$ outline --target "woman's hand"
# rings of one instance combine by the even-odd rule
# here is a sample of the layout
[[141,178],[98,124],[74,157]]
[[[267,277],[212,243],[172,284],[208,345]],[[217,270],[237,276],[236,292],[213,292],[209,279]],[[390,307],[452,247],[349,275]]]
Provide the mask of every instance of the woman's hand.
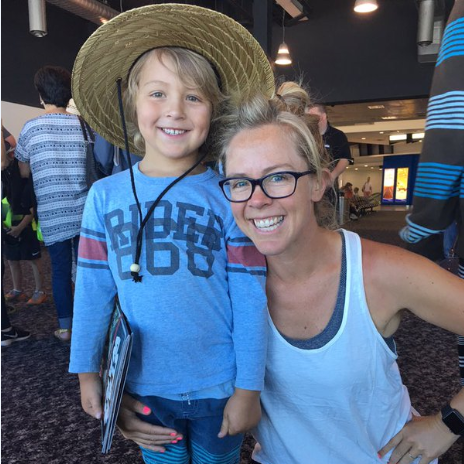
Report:
[[407,464],[413,461],[417,456],[421,456],[420,464],[427,464],[446,452],[459,437],[453,434],[443,422],[441,418],[441,413],[436,414],[438,415],[421,417],[413,416],[412,420],[379,451],[379,457],[383,457],[388,452],[393,449],[393,452],[389,460],[389,464]]
[[223,420],[218,437],[222,438],[228,435],[235,435],[246,432],[258,424],[261,417],[260,395],[260,391],[253,391],[236,388],[234,393],[229,399],[224,410]]
[[183,438],[182,434],[178,434],[174,429],[167,428],[160,426],[153,425],[138,418],[136,413],[147,416],[151,414],[151,410],[140,402],[131,397],[130,395],[124,394],[122,399],[117,422],[118,427],[124,437],[133,441],[144,448],[157,452],[165,452],[164,444],[175,443]]

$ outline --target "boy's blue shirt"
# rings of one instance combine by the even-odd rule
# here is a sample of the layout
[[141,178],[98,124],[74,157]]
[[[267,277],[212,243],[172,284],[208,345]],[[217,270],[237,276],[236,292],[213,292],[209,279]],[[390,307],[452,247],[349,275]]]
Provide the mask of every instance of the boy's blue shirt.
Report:
[[[103,346],[116,293],[134,333],[134,342],[127,384],[129,390],[140,395],[169,395],[206,389],[235,379],[235,387],[250,390],[262,390],[267,346],[267,314],[265,292],[265,259],[235,225],[229,204],[218,187],[219,176],[209,168],[205,173],[185,178],[166,194],[145,227],[140,262],[142,283],[133,282],[129,267],[134,261],[136,236],[139,222],[128,171],[97,181],[89,192],[82,223],[75,294],[70,373],[99,372]],[[135,165],[134,172],[137,192],[144,216],[158,195],[173,179],[147,177]]]

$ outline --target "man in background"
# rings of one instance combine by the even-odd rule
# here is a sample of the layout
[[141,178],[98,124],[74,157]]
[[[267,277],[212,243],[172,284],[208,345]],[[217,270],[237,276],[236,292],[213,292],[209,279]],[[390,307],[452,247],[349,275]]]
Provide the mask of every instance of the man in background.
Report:
[[342,131],[337,129],[330,125],[324,105],[316,104],[306,109],[306,113],[315,115],[319,117],[319,131],[322,136],[325,148],[328,152],[333,163],[331,173],[331,178],[335,187],[336,191],[339,191],[338,178],[350,164],[353,164],[353,161],[348,141],[346,136]]

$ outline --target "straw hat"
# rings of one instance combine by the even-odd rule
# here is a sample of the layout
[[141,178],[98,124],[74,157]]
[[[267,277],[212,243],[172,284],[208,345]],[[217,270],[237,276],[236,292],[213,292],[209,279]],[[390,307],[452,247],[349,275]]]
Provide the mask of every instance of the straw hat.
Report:
[[[133,9],[119,15],[97,29],[84,44],[78,54],[73,68],[72,85],[73,97],[82,116],[96,132],[115,145],[124,148],[124,138],[119,108],[116,80],[121,78],[125,83],[131,67],[138,57],[150,49],[167,46],[174,46],[189,49],[203,56],[213,65],[221,80],[221,89],[225,95],[237,91],[259,90],[271,97],[275,87],[274,76],[269,62],[264,52],[258,43],[248,31],[238,23],[226,15],[198,6],[182,4],[156,4]],[[130,140],[131,153],[139,152]]]

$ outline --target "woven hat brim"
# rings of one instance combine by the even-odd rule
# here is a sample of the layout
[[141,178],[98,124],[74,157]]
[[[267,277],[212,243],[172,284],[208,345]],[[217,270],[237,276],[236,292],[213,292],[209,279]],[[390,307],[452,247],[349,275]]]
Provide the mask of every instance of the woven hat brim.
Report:
[[[150,49],[168,46],[180,47],[192,50],[205,57],[214,67],[220,78],[222,90],[227,96],[238,91],[259,91],[268,96],[272,96],[275,86],[274,75],[269,61],[260,45],[245,28],[228,16],[208,9],[192,5],[178,4],[162,4],[145,6],[122,13],[103,25],[92,34],[79,51],[74,64],[72,80],[72,90],[74,101],[82,116],[96,132],[114,145],[124,148],[124,139],[119,109],[116,81],[120,78],[125,81],[131,67],[139,56]],[[130,148],[132,153],[141,155],[131,141]]]

